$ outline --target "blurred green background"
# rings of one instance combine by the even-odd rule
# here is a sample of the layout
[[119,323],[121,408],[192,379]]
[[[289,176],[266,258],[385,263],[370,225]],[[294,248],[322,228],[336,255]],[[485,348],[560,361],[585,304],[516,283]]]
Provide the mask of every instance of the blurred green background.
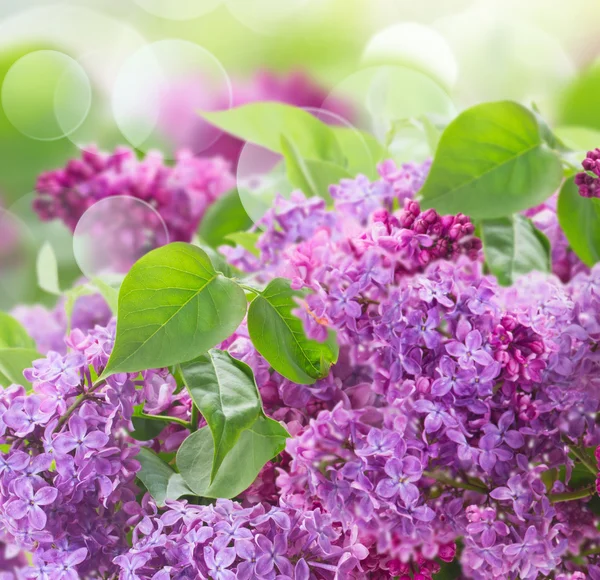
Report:
[[[146,106],[143,88],[148,73],[134,58],[149,45],[167,39],[192,42],[201,50],[181,53],[182,61],[190,56],[189,74],[208,75],[209,62],[217,58],[234,87],[249,84],[258,71],[266,69],[282,75],[301,69],[323,87],[324,93],[351,103],[354,108],[384,107],[386,115],[361,128],[374,131],[382,141],[390,138],[398,161],[432,155],[425,127],[411,122],[429,115],[444,122],[467,106],[486,100],[515,99],[527,105],[535,104],[560,134],[582,149],[592,146],[600,129],[600,41],[594,16],[596,0],[423,0],[110,0],[53,1],[47,0],[3,0],[0,4],[0,199],[33,236],[36,249],[49,239],[58,257],[62,286],[76,278],[69,232],[58,223],[41,224],[30,209],[36,177],[41,171],[59,167],[78,154],[78,146],[96,142],[104,150],[119,144],[132,145],[130,135],[145,128],[123,126],[123,114]],[[34,268],[28,266],[29,282],[5,292],[7,280],[0,287],[0,307],[10,307],[16,300],[51,302],[54,298],[36,289]],[[365,69],[385,65],[397,66],[400,72],[383,86],[365,83]],[[65,70],[55,58],[20,60],[47,49],[69,56]],[[124,70],[135,71],[123,84]],[[205,91],[215,90],[207,81]],[[169,58],[177,60],[176,50]]]

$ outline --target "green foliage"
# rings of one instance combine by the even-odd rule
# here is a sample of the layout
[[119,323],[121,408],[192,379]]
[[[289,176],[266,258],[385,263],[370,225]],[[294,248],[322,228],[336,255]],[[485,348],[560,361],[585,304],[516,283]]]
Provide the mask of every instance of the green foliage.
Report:
[[119,291],[109,283],[99,278],[92,278],[91,283],[98,291],[102,296],[108,305],[112,313],[116,316],[118,311],[118,301]]
[[43,357],[35,349],[18,347],[14,348],[0,348],[0,386],[8,387],[12,384],[18,384],[24,386],[27,390],[31,389],[31,385],[23,376],[23,371],[28,368],[32,368],[32,362]]
[[28,334],[27,332],[19,322],[7,313],[0,312],[0,348],[17,348],[34,349],[36,345],[32,338]]
[[585,198],[580,195],[573,178],[569,178],[562,186],[559,195],[557,208],[559,223],[569,242],[571,248],[585,264],[591,267],[600,260],[600,199]]
[[325,161],[307,159],[303,159],[299,152],[291,141],[282,135],[282,148],[286,164],[288,178],[292,186],[301,190],[308,196],[315,196],[324,198],[329,203],[333,202],[329,193],[329,185],[337,183],[342,179],[351,178],[351,174],[344,168],[331,162]]
[[189,436],[183,443],[177,453],[177,466],[187,485],[199,496],[213,498],[232,498],[238,495],[252,484],[264,465],[283,450],[288,433],[279,423],[261,414],[252,426],[243,431],[237,442],[226,456],[212,481],[210,467],[215,454],[213,438],[209,428],[205,427]]
[[483,243],[487,267],[496,277],[501,285],[507,286],[513,284],[518,277],[531,271],[551,272],[550,244],[546,236],[536,228],[530,220],[518,214],[512,216],[483,221],[479,226],[479,233]]
[[235,232],[227,235],[225,239],[233,243],[242,247],[257,257],[260,256],[260,250],[255,246],[261,234],[257,232]]
[[246,312],[246,299],[244,291],[235,283],[216,271],[206,253],[198,247],[178,242],[157,249],[144,256],[134,265],[122,284],[119,296],[117,332],[114,348],[103,376],[121,372],[131,372],[167,366],[192,359],[230,336],[240,324]]
[[600,130],[600,110],[597,97],[600,92],[600,61],[597,61],[586,70],[569,86],[560,99],[558,115],[560,124],[588,127]]
[[177,473],[165,462],[157,455],[149,449],[141,448],[136,458],[141,463],[141,469],[136,475],[144,485],[159,507],[165,506],[165,500],[175,500],[184,495],[195,495],[183,481],[180,475]]
[[57,259],[52,246],[49,242],[45,242],[38,253],[36,266],[38,286],[43,290],[51,294],[57,295],[61,294],[59,279]]
[[306,159],[326,160],[343,166],[344,157],[339,143],[331,129],[307,111],[288,105],[272,102],[257,102],[224,111],[212,112],[203,112],[202,116],[209,122],[223,130],[239,138],[256,144],[277,153],[284,154],[280,140],[282,136],[294,144],[301,156]]
[[218,199],[208,208],[203,218],[199,228],[198,233],[201,239],[214,248],[227,242],[227,235],[237,232],[245,230],[251,227],[253,223],[243,206],[236,188]]
[[444,214],[464,213],[476,219],[486,219],[504,217],[542,202],[556,190],[562,180],[562,166],[558,156],[544,141],[544,136],[534,114],[517,103],[503,101],[477,105],[465,111],[449,124],[441,138],[429,176],[421,191],[422,207],[427,208],[432,207]]
[[332,363],[337,361],[338,347],[332,332],[326,342],[321,343],[306,337],[301,320],[291,312],[300,307],[296,300],[304,295],[291,289],[289,281],[277,277],[251,302],[248,313],[248,330],[254,346],[276,371],[294,382],[302,384],[313,384],[316,380],[327,376]]
[[229,353],[216,349],[212,349],[207,353],[181,365],[182,376],[193,401],[207,422],[213,438],[214,455],[212,459],[211,482],[213,481],[226,456],[234,447],[243,431],[254,424],[262,410],[262,406],[252,370],[244,363],[232,357]]

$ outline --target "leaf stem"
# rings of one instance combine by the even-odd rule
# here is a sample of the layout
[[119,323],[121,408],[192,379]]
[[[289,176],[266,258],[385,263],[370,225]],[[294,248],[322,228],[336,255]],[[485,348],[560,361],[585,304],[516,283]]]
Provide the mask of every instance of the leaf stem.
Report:
[[454,479],[440,472],[423,471],[423,476],[433,479],[442,484],[450,486],[459,489],[474,491],[483,494],[487,494],[488,490],[485,486],[466,482]]
[[196,405],[192,404],[191,418],[190,423],[190,431],[193,432],[197,431],[199,419],[199,411]]
[[247,285],[240,282],[236,282],[241,288],[247,291],[255,294],[259,295],[263,293],[261,291],[257,289]]
[[165,415],[152,415],[144,413],[141,413],[134,416],[145,419],[170,423],[174,423],[182,426],[191,431],[192,427],[191,423],[179,418],[174,417]]
[[596,491],[594,485],[574,491],[561,493],[551,494],[548,496],[549,500],[553,503],[576,500],[585,498],[593,496]]

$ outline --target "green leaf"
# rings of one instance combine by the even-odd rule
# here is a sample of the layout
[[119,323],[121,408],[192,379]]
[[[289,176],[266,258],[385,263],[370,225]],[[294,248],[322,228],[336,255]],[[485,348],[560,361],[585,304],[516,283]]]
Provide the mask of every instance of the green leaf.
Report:
[[134,415],[132,418],[132,422],[134,427],[134,431],[129,433],[131,437],[139,441],[148,441],[155,438],[168,426],[166,422],[157,421]]
[[104,299],[108,305],[112,313],[116,316],[118,311],[118,302],[119,290],[115,288],[103,280],[99,278],[94,278],[90,281],[97,289]]
[[184,495],[193,495],[193,493],[185,483],[179,474],[172,469],[168,464],[152,451],[146,448],[141,448],[136,458],[141,463],[141,469],[136,475],[144,485],[159,507],[165,506],[165,500],[175,500]]
[[193,245],[177,242],[157,249],[145,255],[133,266],[122,284],[119,297],[117,329],[115,345],[102,377],[119,372],[135,372],[150,368],[160,368],[192,359],[229,337],[238,327],[246,312],[246,299],[244,291],[232,281],[215,271],[210,260],[204,251]]
[[545,272],[550,272],[550,245],[545,235],[536,229],[531,220],[517,214],[510,217],[485,220],[479,225],[479,230],[485,252],[486,264],[491,272],[497,277],[499,284],[507,286],[512,285],[519,276],[535,270]]
[[377,164],[388,157],[387,149],[371,134],[361,131],[352,127],[340,126],[331,126],[330,128],[337,140],[343,153],[345,160],[344,165],[350,175],[354,177],[360,173],[365,175],[373,180],[378,179]]
[[32,386],[23,376],[23,371],[28,368],[31,368],[33,361],[42,358],[42,355],[35,350],[30,348],[2,348],[0,351],[0,386],[8,387],[12,384],[18,384],[24,386],[28,391]]
[[207,121],[225,131],[245,141],[249,141],[272,151],[282,154],[281,137],[283,135],[294,144],[303,158],[307,158],[331,161],[338,164],[343,164],[344,158],[339,144],[334,134],[327,125],[308,112],[292,106],[274,102],[258,102],[223,111],[200,113]]
[[52,245],[46,241],[42,246],[37,257],[36,267],[38,286],[43,290],[51,294],[57,295],[61,294],[59,279],[57,259]]
[[197,236],[196,236],[192,243],[206,253],[210,260],[215,270],[220,273],[229,278],[237,275],[239,271],[228,263],[225,257],[219,252]]
[[295,298],[301,298],[304,294],[291,289],[289,281],[282,278],[276,278],[268,284],[264,291],[255,298],[249,307],[248,318],[248,328],[250,337],[255,347],[277,372],[294,382],[301,384],[312,384],[317,380],[328,375],[331,365],[337,361],[338,351],[335,335],[331,332],[328,341],[321,343],[306,337],[301,320],[291,312],[300,307]]
[[574,81],[563,94],[558,107],[558,120],[560,124],[588,127],[600,130],[600,110],[598,103],[597,95],[600,94],[600,61],[597,60]]
[[516,103],[508,101],[480,104],[465,111],[449,124],[442,136],[428,178],[421,191],[422,207],[427,208],[433,207],[443,214],[465,213],[476,219],[487,219],[507,216],[540,203],[553,193],[559,186],[562,178],[562,167],[560,159],[544,142],[539,125],[533,113]]
[[203,218],[198,231],[199,236],[208,244],[214,248],[225,243],[227,235],[236,232],[250,228],[253,224],[242,203],[237,188],[218,198],[207,210]]
[[16,348],[35,349],[36,346],[34,341],[20,323],[14,318],[8,314],[0,311],[0,348]]
[[236,245],[239,245],[257,257],[260,257],[260,250],[256,246],[261,234],[260,232],[236,232],[227,235],[225,239],[232,242]]
[[235,445],[243,431],[253,425],[262,409],[260,398],[252,370],[248,365],[232,357],[229,353],[212,348],[209,352],[191,361],[181,364],[183,378],[192,399],[205,419],[211,431],[214,443],[214,457],[212,461],[211,480],[212,481],[226,456]]
[[320,197],[326,200],[328,204],[332,203],[332,199],[329,192],[329,185],[338,183],[342,179],[353,177],[348,171],[342,167],[329,162],[302,158],[297,149],[285,136],[282,136],[282,149],[284,153],[288,178],[293,187],[300,189],[308,196],[313,196]]
[[243,431],[235,446],[226,456],[213,481],[210,481],[211,465],[214,454],[214,442],[209,428],[205,427],[190,435],[183,443],[177,453],[177,465],[183,478],[195,494],[203,497],[216,498],[231,498],[237,496],[251,485],[264,465],[283,450],[288,433],[279,423],[261,414],[251,427]]
[[591,267],[600,260],[600,200],[593,198],[585,198],[580,195],[573,177],[564,182],[559,195],[557,209],[559,223],[566,236],[571,248],[585,264]]

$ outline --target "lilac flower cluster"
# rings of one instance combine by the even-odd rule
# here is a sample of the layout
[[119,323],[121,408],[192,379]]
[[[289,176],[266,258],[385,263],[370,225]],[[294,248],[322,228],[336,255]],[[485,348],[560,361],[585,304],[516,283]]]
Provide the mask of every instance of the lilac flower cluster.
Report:
[[[197,158],[184,151],[179,152],[174,167],[165,165],[159,152],[149,153],[144,160],[138,160],[134,151],[121,147],[110,154],[101,153],[94,148],[84,149],[80,159],[73,159],[63,168],[45,173],[39,177],[36,188],[39,196],[34,202],[34,208],[42,220],[61,219],[72,231],[86,210],[98,201],[115,196],[127,196],[144,201],[156,209],[166,226],[170,241],[190,241],[207,207],[222,194],[234,187],[235,181],[229,170],[229,164],[221,158]],[[140,219],[150,219],[146,211]],[[147,224],[155,232],[157,224]],[[140,230],[144,224],[136,224]]]
[[[66,354],[66,346],[65,338],[69,324],[66,316],[64,300],[60,300],[54,308],[50,309],[38,304],[28,306],[20,305],[14,308],[11,313],[23,326],[35,342],[39,353],[44,355],[51,351]],[[80,296],[74,303],[69,328],[86,333],[92,330],[97,326],[107,326],[112,316],[110,309],[105,300],[98,294]]]
[[[322,202],[296,194],[291,200],[280,200],[262,222],[260,265],[255,265],[257,277],[281,275],[291,278],[295,287],[312,290],[299,311],[311,336],[324,339],[327,327],[336,329],[341,346],[340,360],[329,377],[311,386],[298,386],[268,371],[241,334],[228,348],[255,368],[267,410],[294,427],[286,451],[292,459],[276,469],[280,501],[300,509],[321,508],[343,529],[358,524],[358,541],[370,551],[360,566],[372,575],[429,578],[436,571],[434,557],[453,556],[455,539],[463,537],[462,566],[469,578],[537,578],[553,572],[563,579],[595,574],[598,533],[588,501],[595,487],[572,488],[569,483],[575,463],[593,476],[597,468],[588,461],[585,449],[599,444],[600,434],[594,419],[600,403],[597,394],[600,271],[581,272],[565,287],[556,278],[531,274],[507,290],[483,274],[479,244],[467,219],[460,216],[441,217],[433,212],[421,212],[409,193],[404,199],[404,209],[391,213],[390,165],[376,184],[362,178],[331,188],[336,210],[328,212]],[[253,493],[273,494],[271,465]],[[583,563],[569,557],[586,553]]]
[[128,523],[136,524],[133,533],[131,551],[114,559],[121,571],[120,578],[164,580],[171,578],[194,580],[198,578],[211,578],[215,580],[285,579],[298,580],[343,578],[364,578],[360,563],[366,556],[367,550],[358,542],[356,529],[345,531],[335,525],[331,517],[318,509],[300,510],[289,507],[266,507],[260,504],[247,508],[229,500],[217,500],[214,505],[202,506],[191,505],[185,501],[169,502],[167,509],[159,512],[150,498],[146,495],[141,506],[135,505]]
[[600,166],[600,149],[597,148],[591,151],[588,151],[586,157],[582,163],[582,165],[585,171],[578,173],[575,177],[575,182],[578,187],[580,195],[587,198],[600,197]]
[[114,323],[108,328],[96,330],[87,335],[75,330],[67,341],[72,352],[64,356],[51,351],[47,358],[34,362],[34,368],[26,370],[26,378],[34,384],[33,392],[26,393],[22,386],[14,385],[2,389],[0,401],[0,441],[11,449],[0,457],[0,528],[6,541],[33,553],[33,566],[25,569],[23,577],[40,579],[49,578],[77,579],[89,575],[114,573],[114,557],[126,548],[126,514],[119,507],[124,503],[134,501],[137,491],[135,479],[140,464],[135,460],[137,449],[125,436],[139,392],[134,381],[126,375],[118,375],[93,385],[91,372],[102,370],[113,347]]
[[[69,355],[50,354],[27,373],[35,388],[29,396],[16,384],[4,389],[0,401],[0,443],[11,444],[0,465],[0,529],[6,542],[34,551],[33,578],[76,578],[95,573],[130,579],[209,578],[319,579],[366,578],[432,579],[442,563],[460,558],[464,578],[530,580],[551,575],[560,580],[600,579],[598,522],[592,502],[598,469],[588,451],[600,445],[598,379],[600,332],[600,268],[580,272],[566,285],[555,277],[532,273],[505,289],[483,271],[481,245],[468,218],[421,210],[414,198],[427,173],[428,164],[398,166],[386,161],[375,183],[361,177],[331,187],[335,208],[296,192],[290,200],[279,199],[261,222],[260,257],[249,259],[237,248],[224,250],[261,282],[282,275],[291,279],[294,287],[311,291],[297,307],[309,335],[322,340],[329,328],[336,330],[341,354],[330,375],[312,385],[297,385],[277,374],[253,347],[244,324],[221,346],[253,368],[266,413],[285,424],[292,435],[282,456],[265,466],[255,483],[236,500],[198,506],[178,500],[159,510],[147,494],[140,502],[135,484],[137,445],[126,436],[134,406],[144,400],[146,412],[190,420],[191,401],[164,369],[137,376],[117,375],[93,387],[89,369],[99,374],[112,347],[114,324],[87,334],[76,330],[68,337]],[[188,433],[181,425],[170,425],[148,445],[157,452],[174,452]]]

